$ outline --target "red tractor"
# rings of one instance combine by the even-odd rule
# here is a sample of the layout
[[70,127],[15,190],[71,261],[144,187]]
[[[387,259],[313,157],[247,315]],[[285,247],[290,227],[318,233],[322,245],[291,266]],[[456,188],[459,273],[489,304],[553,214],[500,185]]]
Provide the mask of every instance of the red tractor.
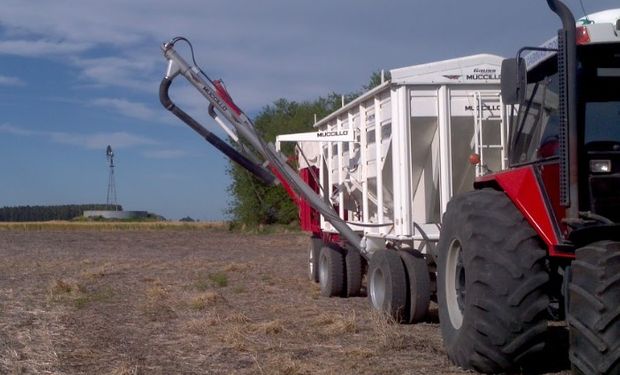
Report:
[[502,97],[504,104],[511,105],[509,155],[510,169],[477,178],[474,191],[453,196],[444,215],[438,250],[437,285],[440,321],[444,344],[451,360],[461,367],[489,373],[501,372],[527,365],[546,345],[549,320],[567,321],[570,340],[569,358],[575,372],[589,374],[620,374],[620,9],[596,13],[576,21],[568,8],[560,0],[547,0],[549,6],[561,19],[563,26],[556,37],[540,47],[523,47],[514,59],[506,59],[502,66]]

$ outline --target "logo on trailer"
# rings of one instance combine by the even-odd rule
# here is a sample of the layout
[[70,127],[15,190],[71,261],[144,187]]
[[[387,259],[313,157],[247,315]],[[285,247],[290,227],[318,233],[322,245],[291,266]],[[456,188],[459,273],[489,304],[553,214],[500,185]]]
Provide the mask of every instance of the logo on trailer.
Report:
[[[501,110],[501,106],[499,104],[497,105],[491,105],[483,104],[482,106],[482,110],[485,111],[497,111]],[[464,111],[469,111],[480,110],[480,106],[466,105],[464,109],[466,110]]]
[[443,77],[444,77],[451,80],[456,80],[460,79],[461,75],[443,75]]
[[467,80],[500,80],[501,75],[497,73],[497,69],[493,68],[476,68],[473,70],[473,74],[467,74],[466,77]]
[[330,131],[318,132],[317,135],[318,138],[324,137],[337,136],[344,136],[348,135],[348,130],[343,130],[339,131]]

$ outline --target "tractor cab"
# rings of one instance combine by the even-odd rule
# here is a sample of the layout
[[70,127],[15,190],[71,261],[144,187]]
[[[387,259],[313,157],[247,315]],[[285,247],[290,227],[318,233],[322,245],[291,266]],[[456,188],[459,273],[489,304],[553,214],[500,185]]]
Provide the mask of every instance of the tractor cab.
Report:
[[[519,52],[520,58],[506,60],[502,76],[502,89],[505,103],[513,105],[509,113],[510,130],[509,153],[509,164],[512,169],[533,166],[539,175],[545,200],[553,215],[553,219],[561,237],[583,243],[592,241],[589,229],[594,226],[607,226],[620,221],[620,8],[592,14],[579,20],[576,29],[575,99],[571,102],[561,90],[569,83],[560,76],[566,73],[566,63],[557,59],[564,56],[559,50],[557,36],[538,47],[525,47]],[[561,119],[571,106],[575,114],[575,125]],[[570,160],[570,147],[575,147],[576,160]],[[566,208],[572,205],[576,214],[571,217]],[[611,237],[616,238],[618,230],[609,230]],[[574,199],[571,203],[569,190],[573,190]],[[576,177],[570,182],[570,170]],[[597,229],[596,240],[602,234]],[[574,234],[570,234],[574,228],[578,230]],[[561,173],[565,165],[566,174]]]

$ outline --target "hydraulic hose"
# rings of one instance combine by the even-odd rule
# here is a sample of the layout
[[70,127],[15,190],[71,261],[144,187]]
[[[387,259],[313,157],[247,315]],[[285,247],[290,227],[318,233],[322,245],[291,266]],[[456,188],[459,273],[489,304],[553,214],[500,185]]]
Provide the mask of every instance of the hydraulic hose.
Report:
[[161,104],[196,132],[202,136],[208,142],[232,160],[250,172],[262,182],[268,185],[275,185],[279,182],[271,172],[249,159],[227,143],[208,130],[188,114],[173,103],[169,96],[169,89],[173,79],[165,78],[160,82],[159,96]]

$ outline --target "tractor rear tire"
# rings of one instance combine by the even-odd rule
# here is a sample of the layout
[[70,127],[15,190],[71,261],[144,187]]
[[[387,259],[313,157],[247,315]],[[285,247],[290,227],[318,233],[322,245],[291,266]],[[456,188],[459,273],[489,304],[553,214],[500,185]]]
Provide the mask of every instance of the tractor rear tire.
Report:
[[406,270],[407,278],[407,300],[405,312],[407,313],[405,321],[408,323],[417,323],[422,321],[427,316],[429,308],[431,292],[429,270],[424,256],[419,251],[412,251],[402,250],[399,253]]
[[450,359],[460,367],[487,373],[505,372],[520,366],[532,364],[533,355],[543,351],[547,327],[547,310],[549,298],[545,291],[549,276],[546,267],[546,250],[535,232],[514,205],[503,192],[485,189],[454,196],[449,203],[443,221],[439,244],[437,285],[440,323],[444,346]]
[[345,285],[346,281],[345,276],[345,257],[343,249],[338,246],[333,244],[330,244],[321,248],[318,265],[319,273],[319,279],[321,295],[326,297],[343,296],[345,292]]
[[315,282],[319,282],[319,278],[318,261],[320,255],[321,247],[323,246],[323,242],[320,237],[313,236],[309,238],[308,251],[308,276],[310,280]]
[[374,308],[392,318],[399,323],[404,322],[406,317],[407,285],[405,268],[397,251],[391,250],[377,250],[373,254],[370,260],[368,275],[368,297],[369,301]]
[[346,297],[355,297],[360,295],[361,288],[362,284],[362,258],[358,250],[352,249],[347,249],[346,254],[345,260],[346,270]]
[[620,374],[620,308],[618,303],[620,299],[620,242],[608,241],[600,241],[576,250],[576,258],[571,267],[571,279],[569,283],[569,303],[567,317],[569,327],[570,341],[569,358],[576,373],[593,374]]

